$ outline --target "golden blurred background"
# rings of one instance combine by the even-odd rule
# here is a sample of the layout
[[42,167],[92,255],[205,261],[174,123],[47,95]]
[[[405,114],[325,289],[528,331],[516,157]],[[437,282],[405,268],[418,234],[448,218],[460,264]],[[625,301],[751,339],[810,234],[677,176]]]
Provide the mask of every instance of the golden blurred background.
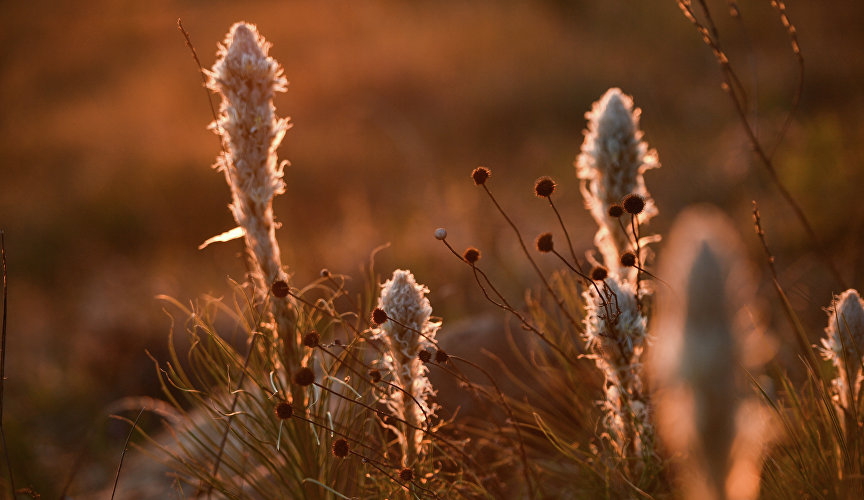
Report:
[[[579,0],[442,2],[352,1],[57,1],[3,2],[0,23],[0,226],[6,233],[9,273],[9,325],[5,417],[17,483],[56,496],[73,463],[82,463],[74,489],[81,490],[111,481],[128,426],[104,420],[104,406],[126,395],[159,395],[147,349],[163,360],[169,321],[155,295],[165,293],[186,302],[203,293],[228,294],[228,277],[243,279],[239,241],[196,250],[205,239],[233,227],[223,176],[210,168],[220,146],[206,126],[212,120],[198,72],[175,24],[182,17],[206,68],[230,24],[241,19],[257,24],[291,83],[275,105],[294,122],[278,153],[292,164],[286,171],[287,193],[275,200],[284,259],[299,284],[314,279],[321,268],[356,275],[375,246],[392,243],[376,260],[381,273],[408,267],[432,289],[431,303],[446,325],[497,312],[484,302],[465,269],[431,236],[436,227],[445,226],[455,247],[479,246],[490,274],[517,302],[526,287],[537,286],[509,230],[468,176],[480,163],[494,170],[490,186],[528,237],[556,227],[547,206],[530,194],[534,179],[548,174],[560,181],[557,200],[580,251],[590,248],[595,226],[583,207],[572,163],[581,145],[585,111],[610,86],[620,86],[642,108],[645,137],[664,165],[645,178],[661,212],[651,229],[662,234],[682,206],[706,200],[722,205],[739,224],[757,260],[762,258],[751,227],[750,200],[757,199],[782,278],[814,337],[820,334],[831,292],[839,291],[752,154],[732,106],[720,89],[721,76],[712,55],[672,1]],[[864,93],[864,3],[789,2],[789,15],[797,27],[806,67],[804,93],[796,118],[775,156],[780,174],[807,211],[851,286],[863,286],[864,206],[861,202]],[[721,32],[752,99],[749,114],[770,148],[791,105],[798,71],[783,28],[768,1],[742,5],[742,20],[727,16],[727,2],[714,1]],[[783,340],[785,324],[779,316],[771,322]]]

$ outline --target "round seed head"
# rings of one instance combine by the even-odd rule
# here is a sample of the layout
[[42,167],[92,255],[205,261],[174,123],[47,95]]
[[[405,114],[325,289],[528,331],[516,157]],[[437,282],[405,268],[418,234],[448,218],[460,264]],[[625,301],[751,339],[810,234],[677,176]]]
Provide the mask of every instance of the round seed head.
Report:
[[317,347],[320,343],[320,335],[315,331],[311,331],[304,335],[302,342],[304,346],[311,348]]
[[339,438],[333,442],[332,447],[332,451],[333,455],[339,458],[344,458],[348,456],[350,447],[348,441],[343,438]]
[[283,298],[287,296],[289,292],[289,288],[287,283],[283,280],[277,280],[273,282],[271,287],[271,291],[274,296],[279,298]]
[[542,253],[546,253],[551,252],[554,248],[552,237],[552,234],[547,232],[542,234],[537,237],[535,242],[537,250]]
[[439,349],[436,353],[435,355],[435,359],[436,363],[442,364],[447,362],[449,358],[445,351]]
[[279,419],[284,420],[291,418],[293,414],[293,408],[291,404],[286,402],[281,402],[275,407],[274,412]]
[[480,166],[474,169],[472,173],[472,178],[476,186],[477,185],[483,185],[490,176],[491,172],[488,168]]
[[622,254],[620,258],[620,262],[622,266],[627,267],[634,267],[637,261],[636,256],[633,252],[627,252]]
[[548,197],[552,195],[556,187],[556,183],[551,177],[545,176],[538,179],[537,180],[534,187],[535,193],[538,197]]
[[621,217],[624,213],[624,207],[621,205],[616,203],[609,206],[607,214],[611,217],[616,218]]
[[629,194],[622,201],[624,209],[627,213],[634,215],[641,213],[645,207],[645,201],[640,195],[636,194]]
[[301,386],[308,386],[314,383],[315,377],[313,371],[307,367],[302,367],[294,374],[293,379],[294,383]]
[[379,383],[382,378],[381,372],[377,369],[373,369],[368,372],[368,376],[370,380],[374,383]]
[[590,275],[592,280],[599,281],[604,280],[608,276],[608,272],[606,268],[601,266],[595,266],[591,271]]
[[445,228],[437,228],[434,233],[435,238],[439,240],[444,240],[447,236],[447,232]]
[[320,275],[322,278],[326,278],[330,277],[331,274],[329,270],[325,268],[320,271]]
[[479,250],[473,247],[470,247],[464,251],[463,255],[463,259],[469,264],[473,264],[481,258],[481,254]]
[[380,308],[375,308],[377,309],[373,310],[371,318],[373,323],[376,325],[382,324],[388,320],[387,314],[384,310]]
[[413,472],[414,471],[410,468],[407,467],[400,470],[399,475],[400,480],[404,482],[408,482],[412,481],[414,476]]
[[429,362],[431,360],[432,356],[430,352],[426,350],[419,350],[418,355],[419,359],[425,363],[425,362]]

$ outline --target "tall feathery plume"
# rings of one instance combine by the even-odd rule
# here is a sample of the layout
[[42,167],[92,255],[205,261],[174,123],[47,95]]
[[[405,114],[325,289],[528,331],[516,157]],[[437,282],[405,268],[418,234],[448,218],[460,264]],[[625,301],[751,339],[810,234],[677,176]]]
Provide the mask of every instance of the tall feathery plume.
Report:
[[[282,267],[279,246],[275,235],[276,225],[271,202],[275,196],[284,192],[283,167],[277,160],[276,150],[289,126],[288,119],[276,117],[273,97],[276,92],[284,92],[287,84],[280,65],[267,55],[270,45],[258,32],[254,25],[240,22],[232,26],[223,43],[219,45],[218,58],[208,76],[208,87],[222,96],[218,119],[211,126],[222,139],[223,151],[215,166],[224,173],[232,195],[230,209],[239,228],[232,233],[242,232],[254,263],[252,277],[259,300],[263,302],[271,283],[287,281],[287,275]],[[286,333],[291,319],[285,299],[273,301],[273,314],[282,334]]]
[[427,377],[428,370],[417,354],[427,349],[441,324],[430,320],[432,309],[425,295],[429,292],[428,288],[416,282],[412,272],[405,270],[395,270],[391,279],[384,283],[377,306],[386,313],[388,319],[381,324],[376,335],[386,348],[381,364],[393,377],[392,383],[400,389],[390,387],[384,395],[383,400],[388,409],[406,423],[384,423],[397,435],[402,451],[402,463],[404,467],[412,467],[420,456],[424,454],[424,429],[428,428],[436,407],[429,400],[435,393]]
[[619,273],[619,255],[634,248],[633,240],[629,225],[625,223],[626,235],[617,218],[610,215],[609,208],[616,204],[620,204],[625,196],[636,193],[645,200],[645,208],[637,217],[638,223],[644,223],[657,214],[657,209],[645,185],[643,174],[647,170],[659,167],[657,156],[642,139],[643,134],[639,128],[641,110],[635,107],[632,98],[617,88],[610,88],[592,107],[586,114],[588,124],[581,150],[576,162],[577,175],[582,181],[581,189],[587,206],[599,227],[595,237],[595,244],[602,254],[605,266],[613,273]]
[[650,369],[659,435],[678,463],[685,499],[755,499],[758,495],[762,460],[773,429],[767,413],[747,387],[746,368],[753,372],[765,361],[769,349],[760,332],[741,324],[744,308],[755,302],[755,289],[740,239],[725,215],[712,206],[686,209],[675,223],[660,262],[659,273],[671,286],[658,289],[658,313],[652,326],[653,350]]
[[[837,376],[831,381],[839,414],[849,418],[857,414],[857,410],[862,381],[862,360],[864,360],[864,302],[856,290],[849,289],[834,298],[830,312],[828,325],[825,331],[826,337],[822,339],[822,354],[825,359],[831,361],[837,372]],[[845,425],[845,417],[840,420]]]
[[595,282],[599,288],[589,287],[583,293],[586,302],[585,337],[590,356],[605,376],[605,399],[601,403],[606,415],[604,424],[619,455],[623,458],[649,459],[654,453],[654,431],[649,415],[649,403],[642,379],[642,355],[646,342],[646,319],[638,307],[635,287],[632,283],[619,279],[617,275],[611,275]]

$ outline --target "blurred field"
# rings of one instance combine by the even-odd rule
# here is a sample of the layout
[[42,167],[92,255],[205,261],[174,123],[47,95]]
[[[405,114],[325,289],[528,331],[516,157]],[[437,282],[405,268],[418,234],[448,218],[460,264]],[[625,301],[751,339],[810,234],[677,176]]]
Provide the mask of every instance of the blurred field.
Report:
[[[679,208],[703,200],[723,205],[746,234],[751,234],[750,199],[758,200],[783,279],[814,336],[820,332],[830,291],[839,292],[751,154],[731,105],[719,89],[720,75],[712,56],[672,1],[396,2],[193,2],[49,2],[4,3],[0,24],[0,227],[6,231],[10,284],[6,419],[17,480],[46,494],[56,493],[85,441],[83,433],[105,405],[125,395],[155,394],[153,368],[143,349],[162,357],[170,322],[153,296],[163,292],[184,301],[203,293],[226,294],[228,277],[243,278],[237,241],[197,251],[200,242],[233,226],[222,175],[209,168],[218,152],[218,139],[205,129],[211,118],[199,77],[174,23],[181,16],[206,67],[213,63],[216,44],[235,20],[257,23],[291,83],[276,108],[294,122],[279,152],[292,163],[286,174],[287,193],[275,200],[284,257],[299,284],[311,280],[322,267],[355,274],[375,246],[392,243],[377,259],[380,271],[407,266],[432,289],[432,305],[447,324],[489,311],[465,270],[431,236],[435,227],[446,226],[453,245],[481,247],[493,275],[514,298],[534,283],[505,227],[467,176],[480,163],[493,169],[492,187],[528,236],[550,229],[554,220],[531,194],[533,180],[552,174],[560,183],[559,203],[581,249],[590,247],[594,224],[582,206],[572,163],[582,141],[583,114],[609,86],[620,86],[642,109],[647,142],[658,150],[663,167],[645,179],[661,211],[654,228],[661,235]],[[776,155],[781,174],[810,215],[852,287],[863,282],[864,210],[861,204],[864,91],[864,4],[792,2],[788,10],[798,29],[806,66],[805,92],[796,119]],[[756,99],[751,114],[770,146],[790,106],[797,71],[782,27],[767,2],[745,6],[743,23],[720,19],[742,78]],[[80,484],[100,484],[112,476],[126,427],[102,422],[88,442]],[[754,258],[760,258],[756,239],[750,239]]]

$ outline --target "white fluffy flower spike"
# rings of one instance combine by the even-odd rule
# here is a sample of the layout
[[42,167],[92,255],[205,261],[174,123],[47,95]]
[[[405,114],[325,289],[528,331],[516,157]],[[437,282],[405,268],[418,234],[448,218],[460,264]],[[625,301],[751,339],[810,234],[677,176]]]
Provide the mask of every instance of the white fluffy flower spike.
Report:
[[429,401],[435,392],[427,377],[428,369],[418,357],[418,352],[431,346],[440,324],[430,320],[432,309],[426,294],[430,291],[426,286],[417,283],[412,273],[406,270],[395,270],[391,279],[382,286],[378,305],[387,315],[388,319],[379,328],[376,338],[384,343],[387,349],[381,362],[384,368],[392,374],[392,381],[399,389],[392,388],[384,393],[383,402],[390,411],[405,422],[388,425],[397,435],[402,449],[403,466],[410,467],[424,451],[424,433],[421,429],[427,429],[436,407]]
[[617,88],[610,88],[592,107],[586,114],[588,124],[581,150],[576,162],[577,175],[582,181],[582,192],[587,206],[599,227],[595,237],[595,244],[603,256],[605,265],[614,273],[619,269],[618,259],[620,254],[633,249],[632,236],[628,237],[621,229],[617,219],[609,216],[608,210],[611,205],[621,202],[624,197],[630,194],[640,195],[645,201],[645,208],[638,216],[637,222],[644,223],[658,213],[655,204],[645,186],[643,172],[660,166],[656,154],[642,139],[643,134],[639,128],[641,110],[635,106],[632,98]]
[[864,359],[864,302],[856,290],[849,289],[834,298],[827,328],[825,329],[826,337],[822,339],[822,354],[825,359],[831,361],[837,371],[837,375],[832,382],[834,391],[837,397],[840,408],[851,415],[855,414],[862,382],[862,359]]

